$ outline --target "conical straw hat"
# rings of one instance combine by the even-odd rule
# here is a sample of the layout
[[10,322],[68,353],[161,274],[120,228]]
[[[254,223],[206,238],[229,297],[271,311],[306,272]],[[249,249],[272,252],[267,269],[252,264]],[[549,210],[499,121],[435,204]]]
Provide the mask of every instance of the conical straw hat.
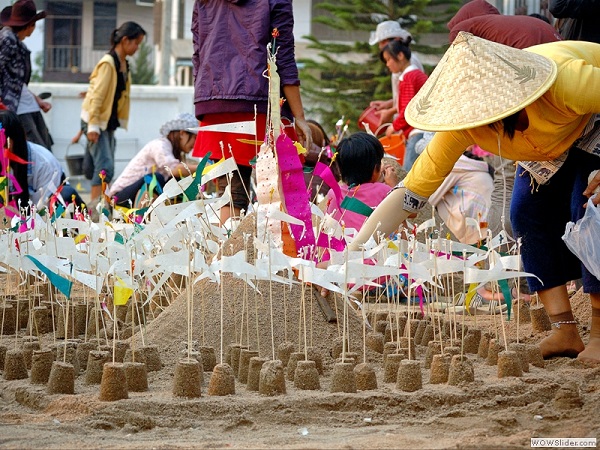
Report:
[[405,115],[407,122],[416,128],[431,131],[446,131],[468,129],[492,123],[509,116],[535,101],[548,90],[555,80],[557,73],[556,63],[546,57],[486,40],[465,32],[460,32],[427,81],[406,108]]

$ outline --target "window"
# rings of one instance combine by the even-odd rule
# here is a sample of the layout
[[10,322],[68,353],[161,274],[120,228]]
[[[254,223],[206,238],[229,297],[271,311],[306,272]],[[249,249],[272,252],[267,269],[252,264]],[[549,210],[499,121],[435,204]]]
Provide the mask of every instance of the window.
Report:
[[110,48],[110,36],[116,27],[117,13],[117,3],[98,2],[94,2],[94,18],[93,41],[93,46],[94,50],[106,50]]
[[68,2],[56,2],[52,1],[47,4],[47,14],[45,25],[45,37],[46,41],[44,63],[44,70],[52,72],[65,72],[78,71],[81,61],[81,25],[82,5]]

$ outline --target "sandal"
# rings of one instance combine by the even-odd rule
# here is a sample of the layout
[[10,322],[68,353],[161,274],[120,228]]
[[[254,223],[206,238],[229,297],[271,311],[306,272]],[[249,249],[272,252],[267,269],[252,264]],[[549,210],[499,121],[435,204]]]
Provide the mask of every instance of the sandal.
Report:
[[478,314],[500,314],[504,313],[507,309],[507,305],[504,303],[499,303],[495,300],[489,301],[483,300],[481,304],[477,309]]
[[466,293],[460,293],[455,297],[455,301],[454,305],[450,305],[447,309],[451,314],[462,315],[467,314],[472,315],[476,314],[484,301],[480,294],[476,292],[473,296],[468,307],[465,306],[465,303],[468,292]]

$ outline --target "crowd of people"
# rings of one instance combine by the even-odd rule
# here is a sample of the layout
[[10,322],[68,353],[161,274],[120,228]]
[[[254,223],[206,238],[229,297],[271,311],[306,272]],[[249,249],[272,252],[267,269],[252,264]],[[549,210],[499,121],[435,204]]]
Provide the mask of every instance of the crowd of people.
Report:
[[[219,194],[229,185],[232,203],[221,209],[221,224],[246,212],[252,200],[250,192],[253,161],[272,121],[281,119],[284,133],[307,148],[305,180],[312,200],[325,196],[325,209],[344,226],[358,230],[349,248],[358,249],[370,238],[395,232],[403,221],[430,201],[459,241],[472,244],[482,237],[465,227],[467,216],[486,223],[493,234],[503,231],[511,238],[522,242],[523,270],[536,275],[527,279],[530,292],[536,292],[549,315],[554,332],[539,344],[544,357],[575,356],[584,361],[600,361],[600,281],[568,250],[561,238],[567,222],[580,220],[586,209],[600,203],[592,194],[600,184],[600,175],[589,177],[600,165],[598,156],[600,145],[600,36],[593,18],[599,6],[586,0],[550,0],[549,11],[559,20],[550,20],[547,15],[505,16],[485,0],[471,0],[448,23],[450,47],[429,77],[411,47],[414,37],[395,20],[379,22],[370,39],[391,74],[391,99],[370,102],[387,137],[399,133],[405,138],[404,179],[398,179],[386,167],[384,148],[374,135],[358,131],[337,142],[335,157],[324,150],[330,138],[319,122],[306,120],[294,50],[292,0],[250,1],[196,0],[192,19],[194,94],[194,114],[180,114],[165,121],[158,138],[145,145],[117,178],[114,166],[116,129],[128,127],[131,77],[128,58],[135,54],[147,33],[137,22],[125,22],[109,36],[110,47],[92,72],[81,110],[81,134],[85,135],[92,169],[91,198],[94,202],[108,195],[116,205],[133,206],[150,175],[160,190],[168,178],[186,176],[196,171],[197,163],[185,157],[234,158],[239,170],[217,180]],[[52,140],[42,116],[52,106],[30,90],[31,67],[30,52],[23,43],[46,13],[37,11],[33,0],[19,0],[2,11],[0,19],[0,95],[5,110],[0,112],[0,122],[11,140],[10,150],[25,162],[10,163],[16,181],[13,193],[22,205],[43,202],[58,191],[64,200],[82,204],[81,198],[64,181],[65,175],[51,152]],[[586,346],[579,336],[569,301],[566,283],[582,278],[583,291],[590,294],[593,315],[589,342]],[[320,161],[338,168],[341,192],[374,211],[370,215],[343,208],[337,197],[309,172]],[[279,90],[281,115],[269,108],[274,87]]]

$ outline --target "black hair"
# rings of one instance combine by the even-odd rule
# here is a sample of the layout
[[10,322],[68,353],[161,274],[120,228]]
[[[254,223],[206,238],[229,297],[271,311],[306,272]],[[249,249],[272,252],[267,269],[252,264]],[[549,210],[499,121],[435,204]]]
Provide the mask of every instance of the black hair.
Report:
[[168,133],[167,138],[172,145],[172,153],[174,157],[180,161],[182,161],[184,157],[184,153],[180,143],[180,131],[183,131],[190,136],[187,138],[191,140],[191,136],[195,134],[185,130],[173,130]]
[[15,25],[11,26],[12,31],[16,34],[26,29],[33,24],[37,23],[36,22],[34,19],[26,24],[22,25]]
[[533,17],[541,20],[547,22],[545,23],[551,24],[550,19],[547,17],[543,15],[537,13],[533,13],[528,15],[531,17]]
[[[5,132],[6,139],[11,139],[12,149],[12,153],[25,161],[29,161],[27,142],[25,129],[18,117],[14,112],[7,110],[0,110],[0,122]],[[22,164],[14,161],[10,163],[13,174],[22,191],[21,193],[14,196],[17,204],[21,201],[21,207],[27,207],[29,200],[29,188],[27,180],[27,164]]]
[[131,40],[136,39],[141,36],[145,36],[147,34],[145,30],[138,24],[134,22],[129,21],[124,23],[118,28],[112,31],[110,38],[111,50],[114,50],[117,44],[119,44],[125,37]]
[[330,144],[330,140],[326,132],[322,126],[318,121],[311,119],[307,119],[306,122],[315,126],[320,129],[320,130],[323,134],[323,142],[322,147],[326,146]]
[[411,58],[411,51],[407,44],[404,43],[400,40],[391,40],[380,52],[380,59],[385,65],[386,61],[384,58],[384,52],[386,52],[395,60],[399,60],[398,55],[402,53],[405,57],[408,62]]
[[341,140],[337,147],[337,155],[336,159],[341,173],[342,180],[349,186],[358,185],[371,181],[374,170],[381,167],[381,162],[384,155],[384,150],[380,141],[374,136],[365,132],[357,132]]
[[507,137],[512,140],[514,137],[516,131],[516,127],[519,119],[519,115],[522,111],[517,111],[517,112],[496,122],[489,124],[489,128],[490,127],[498,131],[499,123],[502,123],[503,133]]

